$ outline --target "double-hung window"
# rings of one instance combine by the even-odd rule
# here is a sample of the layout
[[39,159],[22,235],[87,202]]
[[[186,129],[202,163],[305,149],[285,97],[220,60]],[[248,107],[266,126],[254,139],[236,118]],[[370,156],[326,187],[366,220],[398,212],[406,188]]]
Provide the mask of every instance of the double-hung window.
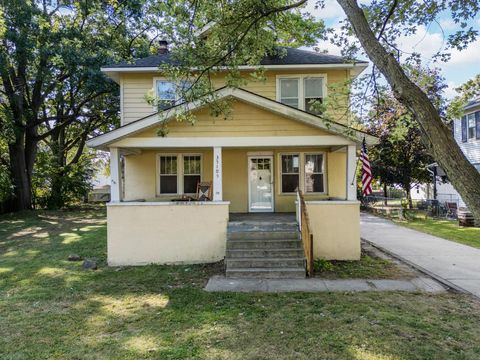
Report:
[[320,107],[324,98],[325,76],[313,76],[301,75],[297,77],[279,77],[278,80],[277,99],[283,104],[303,110],[313,114],[321,114],[321,109]]
[[192,194],[196,193],[197,189],[197,185],[200,181],[201,177],[201,155],[183,155],[183,194]]
[[160,194],[178,194],[178,155],[163,155],[159,157],[160,167]]
[[299,154],[282,154],[281,157],[281,193],[293,193],[297,191],[299,185],[300,169],[300,158]]
[[305,154],[304,166],[305,172],[305,193],[324,193],[324,154]]
[[197,185],[201,180],[201,155],[181,154],[169,155],[159,155],[159,194],[162,195],[189,194],[195,194],[197,190]]
[[186,80],[182,81],[178,83],[172,81],[166,80],[155,80],[155,92],[157,103],[158,109],[165,109],[169,108],[173,106],[177,103],[183,102],[183,98],[184,92],[188,91],[191,86],[191,82]]
[[468,139],[472,139],[475,138],[476,134],[476,128],[475,113],[473,113],[467,115],[468,133]]

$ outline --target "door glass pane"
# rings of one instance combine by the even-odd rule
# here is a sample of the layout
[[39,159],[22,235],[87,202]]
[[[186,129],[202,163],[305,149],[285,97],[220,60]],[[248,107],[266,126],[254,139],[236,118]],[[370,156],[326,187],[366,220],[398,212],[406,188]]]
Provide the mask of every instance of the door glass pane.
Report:
[[272,211],[273,209],[272,175],[271,168],[271,158],[254,158],[250,160],[249,172],[250,192],[250,210],[255,211]]

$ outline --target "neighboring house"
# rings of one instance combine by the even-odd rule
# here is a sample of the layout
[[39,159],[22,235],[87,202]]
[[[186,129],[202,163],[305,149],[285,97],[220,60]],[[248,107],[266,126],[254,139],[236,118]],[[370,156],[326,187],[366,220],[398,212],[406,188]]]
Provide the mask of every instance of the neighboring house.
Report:
[[[464,115],[459,119],[454,120],[453,125],[453,130],[455,139],[467,158],[480,173],[480,97],[468,103],[464,108]],[[436,186],[437,188],[437,199],[441,202],[456,202],[459,207],[464,207],[465,204],[461,197],[445,176],[440,176],[444,173],[440,168],[436,168],[438,173]]]
[[[238,89],[223,87],[224,74],[220,71],[211,78],[217,85],[216,98],[233,100],[231,114],[227,119],[212,117],[208,106],[197,102],[178,104],[158,113],[145,101],[145,95],[154,88],[157,97],[167,101],[175,99],[174,85],[159,72],[158,66],[171,61],[168,50],[163,49],[160,53],[129,64],[116,64],[103,68],[103,72],[120,84],[121,102],[121,127],[89,141],[88,146],[111,152],[111,201],[108,205],[108,264],[113,265],[133,265],[153,263],[189,263],[218,261],[225,257],[229,216],[233,213],[287,213],[296,211],[297,187],[304,193],[314,240],[314,257],[329,259],[360,259],[359,204],[357,200],[355,174],[358,151],[365,137],[368,145],[376,143],[377,139],[348,126],[349,97],[343,96],[331,114],[337,121],[326,121],[309,109],[311,99],[322,101],[335,95],[335,84],[344,84],[368,67],[366,62],[349,62],[340,57],[290,48],[285,57],[268,57],[262,63],[267,72],[265,82],[248,77],[255,67],[245,66],[239,68],[249,83]],[[213,201],[180,201],[183,195],[195,196],[198,181],[213,183]],[[176,121],[176,115],[186,110],[192,111],[196,117],[195,125]],[[161,123],[168,123],[168,134],[164,137],[156,135]],[[124,161],[124,180],[122,176],[121,157]]]

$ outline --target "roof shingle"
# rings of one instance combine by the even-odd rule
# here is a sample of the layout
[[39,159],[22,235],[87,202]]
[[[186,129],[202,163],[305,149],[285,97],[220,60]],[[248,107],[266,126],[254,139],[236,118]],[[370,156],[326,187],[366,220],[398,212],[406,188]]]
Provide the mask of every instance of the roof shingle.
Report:
[[[286,52],[283,52],[279,55],[273,55],[265,57],[260,63],[260,65],[307,65],[330,64],[345,64],[354,62],[359,63],[368,63],[364,61],[355,60],[353,61],[343,57],[324,53],[319,53],[312,51],[285,47]],[[124,62],[108,65],[107,68],[125,68],[148,67],[158,67],[164,64],[179,64],[170,53],[162,54],[152,55],[144,58],[138,59],[131,63]]]

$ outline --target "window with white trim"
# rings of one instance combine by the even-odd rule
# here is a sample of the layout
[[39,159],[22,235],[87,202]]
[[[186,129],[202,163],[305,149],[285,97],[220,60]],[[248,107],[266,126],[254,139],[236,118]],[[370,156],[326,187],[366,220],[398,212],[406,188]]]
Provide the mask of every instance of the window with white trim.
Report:
[[183,155],[183,194],[192,194],[196,193],[197,189],[197,185],[201,179],[201,155]]
[[183,102],[182,96],[183,92],[187,91],[191,86],[191,82],[186,80],[178,83],[172,81],[166,80],[155,80],[155,86],[156,98],[159,109],[165,109],[169,108],[173,106],[177,103]]
[[277,100],[286,105],[301,109],[313,114],[319,114],[322,112],[320,108],[324,98],[325,76],[314,76],[300,75],[297,77],[279,77],[278,79]]
[[299,187],[300,169],[300,158],[299,154],[282,154],[281,157],[281,193],[295,193]]
[[471,139],[476,137],[476,126],[475,113],[473,113],[467,115],[467,119],[468,135],[468,139]]
[[197,185],[201,180],[201,168],[202,156],[195,154],[164,154],[158,156],[159,166],[159,183],[158,187],[160,195],[194,194],[197,192]]
[[315,154],[305,154],[304,160],[305,182],[304,187],[305,193],[325,193],[324,180],[324,155],[320,153]]
[[178,155],[163,155],[159,157],[160,169],[160,188],[159,190],[160,194],[178,194],[178,175],[177,177],[178,169]]

